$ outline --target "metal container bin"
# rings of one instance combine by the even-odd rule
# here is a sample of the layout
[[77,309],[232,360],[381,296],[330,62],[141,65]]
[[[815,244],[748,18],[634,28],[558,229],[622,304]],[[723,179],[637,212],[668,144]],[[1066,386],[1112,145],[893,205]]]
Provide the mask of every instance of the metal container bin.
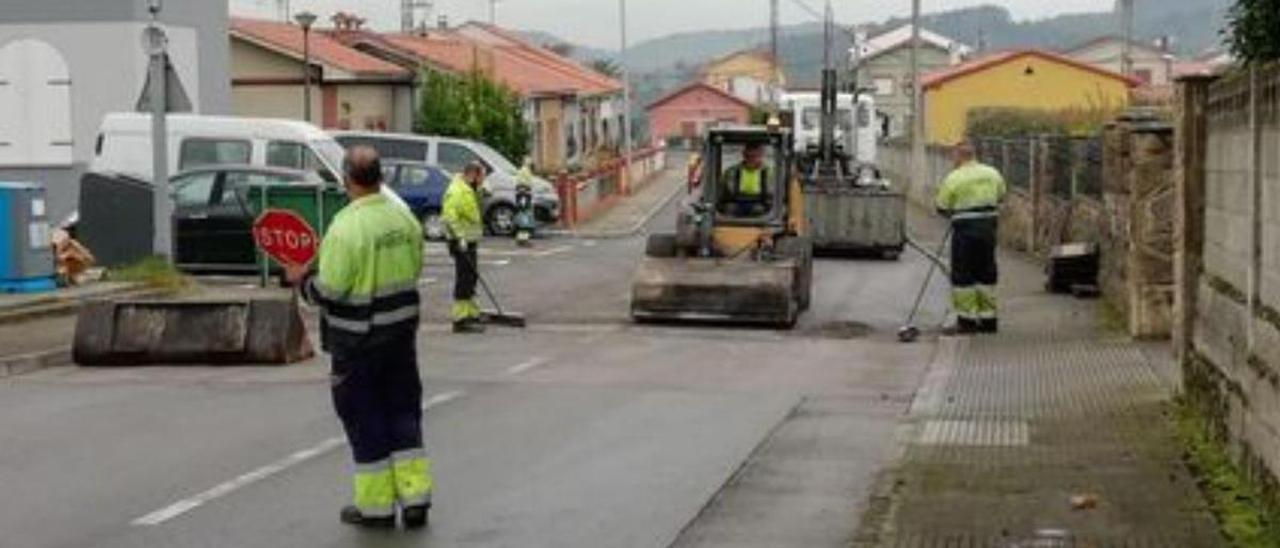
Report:
[[31,292],[52,290],[56,288],[54,258],[51,246],[50,231],[44,187],[39,184],[30,183],[0,182],[0,292]]
[[903,194],[876,187],[831,187],[815,186],[804,188],[805,208],[815,248],[826,251],[874,252],[895,258],[902,252],[906,244],[906,200]]

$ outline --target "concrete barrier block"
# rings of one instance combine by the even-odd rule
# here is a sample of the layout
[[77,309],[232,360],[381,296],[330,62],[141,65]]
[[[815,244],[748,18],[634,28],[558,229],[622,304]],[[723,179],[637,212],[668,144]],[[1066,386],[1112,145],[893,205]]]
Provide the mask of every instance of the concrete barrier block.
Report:
[[203,364],[214,365],[285,364],[307,359],[314,354],[295,298],[279,297],[232,301],[100,301],[87,303],[81,309],[77,321],[73,353],[75,363],[85,366],[106,366]]

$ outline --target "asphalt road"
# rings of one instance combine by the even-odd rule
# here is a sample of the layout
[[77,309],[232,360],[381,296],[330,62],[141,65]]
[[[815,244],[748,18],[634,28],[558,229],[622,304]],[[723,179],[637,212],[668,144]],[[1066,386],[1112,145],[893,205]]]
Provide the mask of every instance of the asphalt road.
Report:
[[[629,277],[644,246],[641,238],[619,240],[546,239],[527,252],[498,241],[486,244],[482,267],[507,305],[530,315],[529,331],[494,330],[483,337],[457,337],[440,328],[452,276],[441,250],[432,251],[424,283],[430,312],[420,343],[427,398],[426,433],[439,481],[432,527],[426,532],[363,533],[337,523],[337,510],[348,498],[349,457],[329,401],[325,360],[284,368],[155,368],[116,370],[56,368],[0,382],[0,547],[144,547],[507,546],[518,547],[843,546],[854,530],[876,474],[895,453],[897,428],[935,350],[931,342],[902,346],[893,338],[924,272],[922,260],[910,255],[901,262],[820,261],[813,310],[794,332],[670,326],[636,327],[626,321]],[[653,222],[661,228],[672,222],[670,210]],[[941,308],[941,287],[930,299],[934,310]]]

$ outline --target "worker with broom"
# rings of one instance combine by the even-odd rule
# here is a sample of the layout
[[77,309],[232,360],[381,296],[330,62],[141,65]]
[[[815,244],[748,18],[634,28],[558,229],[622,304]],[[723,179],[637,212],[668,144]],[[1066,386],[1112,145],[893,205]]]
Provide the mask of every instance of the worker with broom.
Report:
[[478,246],[483,234],[484,228],[481,210],[481,199],[482,187],[486,174],[486,168],[478,162],[472,162],[465,166],[463,172],[455,176],[446,191],[442,203],[442,219],[448,241],[449,251],[455,265],[454,301],[451,311],[454,332],[464,334],[483,333],[482,313],[476,299],[476,288],[479,277],[478,269]]
[[1006,184],[1003,177],[996,169],[976,161],[975,149],[970,142],[962,142],[953,149],[954,169],[943,182],[937,194],[936,205],[939,212],[950,219],[952,227],[952,259],[951,272],[953,291],[953,306],[957,314],[957,323],[951,330],[954,334],[997,333],[999,328],[996,288],[998,273],[996,254],[999,207],[1006,193]]

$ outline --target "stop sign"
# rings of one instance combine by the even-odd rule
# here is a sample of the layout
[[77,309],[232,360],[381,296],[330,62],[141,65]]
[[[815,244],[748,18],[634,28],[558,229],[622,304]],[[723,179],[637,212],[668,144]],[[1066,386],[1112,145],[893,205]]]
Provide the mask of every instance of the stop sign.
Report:
[[276,209],[268,209],[263,212],[253,224],[253,236],[258,247],[268,256],[282,264],[307,265],[315,258],[319,243],[319,239],[314,229],[301,217],[292,211]]

